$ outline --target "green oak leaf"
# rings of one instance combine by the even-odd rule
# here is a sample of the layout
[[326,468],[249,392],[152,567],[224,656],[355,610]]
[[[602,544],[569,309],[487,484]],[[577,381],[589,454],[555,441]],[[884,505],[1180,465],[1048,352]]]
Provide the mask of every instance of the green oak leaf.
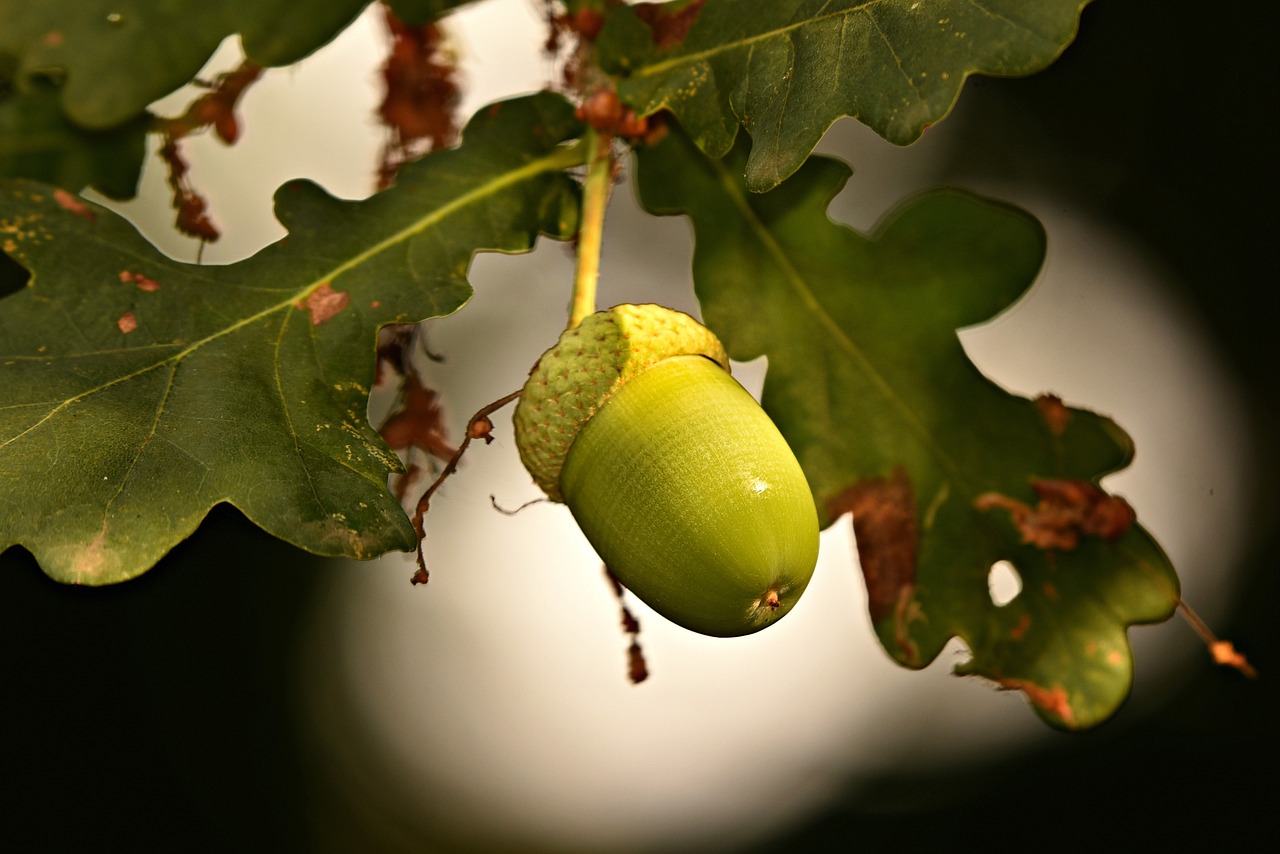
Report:
[[63,107],[70,120],[89,129],[103,129],[120,125],[143,113],[149,103],[191,81],[225,37],[239,33],[249,59],[263,66],[281,66],[296,62],[330,41],[355,18],[370,0],[315,0],[303,4],[292,0],[211,0],[194,4],[161,0],[0,0],[0,54],[15,58],[17,79],[39,76],[63,81]]
[[567,101],[548,93],[489,106],[466,127],[461,147],[430,154],[400,171],[395,187],[364,202],[338,202],[309,181],[288,183],[276,192],[276,212],[289,234],[240,264],[219,267],[182,264],[163,257],[119,217],[59,190],[25,181],[0,181],[0,248],[32,271],[28,285],[0,300],[0,550],[21,543],[57,581],[104,585],[139,575],[193,530],[212,506],[227,501],[272,535],[316,553],[364,558],[415,545],[413,525],[387,488],[387,475],[401,467],[365,415],[379,326],[450,314],[470,297],[466,274],[475,251],[526,252],[539,232],[567,239],[576,228],[577,184],[562,170],[582,162],[580,147],[561,144],[579,131]]
[[24,177],[75,189],[92,186],[112,198],[127,198],[134,194],[144,157],[146,134],[150,125],[149,117],[139,116],[124,124],[105,131],[88,131],[69,122],[62,111],[58,91],[37,86],[29,91],[0,96],[0,177]]
[[[368,0],[342,0],[304,7],[325,12],[317,17],[308,13],[301,27],[283,16],[297,11],[280,3],[211,3],[178,10],[151,0],[102,4],[0,0],[0,177],[25,177],[76,190],[90,185],[114,199],[133,196],[145,153],[145,137],[153,119],[146,109],[149,102],[189,81],[225,35],[242,30],[252,58],[264,65],[279,65],[301,59],[335,35]],[[398,16],[413,23],[433,20],[471,0],[395,0],[390,4]],[[175,27],[176,19],[199,18],[189,26]]]
[[656,45],[649,30],[629,9],[612,14],[597,44],[602,66],[619,77],[618,94],[641,114],[670,109],[706,153],[717,158],[729,151],[741,124],[754,140],[745,173],[748,186],[755,192],[770,190],[798,168],[828,128],[840,116],[854,116],[893,143],[908,144],[949,112],[970,74],[1013,76],[1030,74],[1049,65],[1075,37],[1080,11],[1090,0],[852,0],[707,0],[683,39],[672,45]]
[[[1088,490],[1102,475],[1128,465],[1131,441],[1111,420],[1081,409],[1054,408],[1010,394],[984,377],[965,355],[955,330],[987,320],[1014,302],[1033,281],[1043,260],[1044,236],[1037,221],[1022,211],[959,191],[941,191],[907,202],[868,236],[828,220],[826,209],[851,172],[831,159],[813,157],[789,180],[767,194],[750,194],[741,177],[748,155],[743,140],[724,161],[706,158],[689,138],[675,130],[659,146],[638,153],[638,187],[644,205],[655,213],[689,215],[697,237],[692,271],[705,319],[736,360],[769,357],[763,404],[792,446],[808,477],[824,527],[851,510],[874,624],[885,651],[907,667],[924,668],[955,635],[967,644],[972,658],[958,669],[1026,692],[1038,714],[1057,726],[1083,729],[1110,716],[1128,694],[1133,673],[1127,626],[1168,618],[1179,598],[1177,577],[1163,552],[1142,528],[1133,524],[1115,541],[1083,535],[1075,548],[1040,548],[1024,543],[1007,504],[1036,505],[1032,481],[1064,482]],[[992,603],[988,583],[990,568],[1002,559],[1011,562],[1021,578],[1022,592],[1002,607]],[[1003,506],[983,505],[995,495]]]

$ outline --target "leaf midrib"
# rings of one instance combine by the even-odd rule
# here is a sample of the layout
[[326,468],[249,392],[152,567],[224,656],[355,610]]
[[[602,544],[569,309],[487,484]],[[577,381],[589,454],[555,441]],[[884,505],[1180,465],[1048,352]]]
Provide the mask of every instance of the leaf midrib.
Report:
[[785,279],[806,310],[844,353],[858,366],[887,403],[905,422],[961,489],[968,493],[975,492],[961,468],[937,441],[909,405],[877,369],[869,357],[845,333],[838,323],[822,306],[800,272],[793,264],[785,251],[751,206],[737,178],[728,170],[723,161],[711,160],[719,181],[749,227],[777,264]]
[[172,363],[180,362],[202,348],[271,316],[279,311],[291,309],[323,285],[332,285],[339,277],[385,251],[437,224],[458,211],[483,200],[521,182],[542,174],[580,165],[582,161],[582,145],[561,146],[541,157],[482,184],[438,207],[399,231],[339,264],[329,272],[318,277],[282,300],[188,345],[167,357],[62,400],[43,417],[19,433],[0,443],[0,450],[16,442],[54,418],[63,410],[85,399]]
[[[872,22],[883,39],[888,43],[887,37],[880,29],[871,14],[872,9],[892,0],[867,0],[867,2],[824,14],[820,13],[796,22],[734,41],[719,43],[703,50],[678,55],[631,70],[626,76],[632,79],[662,75],[683,65],[697,63],[762,42],[781,37],[800,29],[838,18],[851,18],[857,14],[865,14]],[[971,6],[987,16],[1004,22],[1010,26],[1037,35],[1042,35],[1029,27],[987,8],[974,0],[964,0]],[[904,79],[915,89],[915,83],[899,63]]]
[[886,0],[868,0],[868,2],[852,7],[828,13],[815,15],[794,23],[735,41],[719,43],[713,47],[687,54],[677,56],[636,69],[628,76],[641,77],[664,73],[681,65],[699,62],[723,53],[734,51],[753,45],[758,42],[780,37],[798,29],[843,16],[847,16],[884,2]]

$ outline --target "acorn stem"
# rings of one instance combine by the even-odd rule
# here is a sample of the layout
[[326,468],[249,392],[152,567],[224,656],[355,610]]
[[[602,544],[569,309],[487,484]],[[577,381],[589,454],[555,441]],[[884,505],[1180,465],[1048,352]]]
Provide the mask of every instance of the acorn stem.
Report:
[[596,311],[596,296],[605,212],[613,180],[612,136],[588,128],[586,138],[591,150],[583,192],[582,217],[577,240],[577,262],[568,328],[573,328]]

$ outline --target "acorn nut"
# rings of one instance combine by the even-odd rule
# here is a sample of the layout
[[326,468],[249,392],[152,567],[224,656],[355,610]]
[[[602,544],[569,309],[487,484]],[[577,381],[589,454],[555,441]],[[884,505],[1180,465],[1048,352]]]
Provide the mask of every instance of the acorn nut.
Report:
[[753,398],[729,375],[729,358],[716,336],[688,315],[655,305],[621,305],[587,317],[539,359],[525,385],[514,417],[520,459],[550,499],[565,503],[608,569],[643,602],[681,626],[712,636],[736,636],[759,631],[789,611],[807,585],[817,560],[818,518],[804,474],[784,438]]

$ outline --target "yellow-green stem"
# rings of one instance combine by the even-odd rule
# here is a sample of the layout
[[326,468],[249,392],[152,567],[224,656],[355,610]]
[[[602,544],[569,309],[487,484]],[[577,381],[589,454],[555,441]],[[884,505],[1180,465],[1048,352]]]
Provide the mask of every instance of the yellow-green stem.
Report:
[[577,243],[577,262],[568,328],[574,328],[584,319],[596,311],[596,296],[605,212],[613,180],[612,137],[589,129],[587,133],[590,156],[583,194],[582,212]]

